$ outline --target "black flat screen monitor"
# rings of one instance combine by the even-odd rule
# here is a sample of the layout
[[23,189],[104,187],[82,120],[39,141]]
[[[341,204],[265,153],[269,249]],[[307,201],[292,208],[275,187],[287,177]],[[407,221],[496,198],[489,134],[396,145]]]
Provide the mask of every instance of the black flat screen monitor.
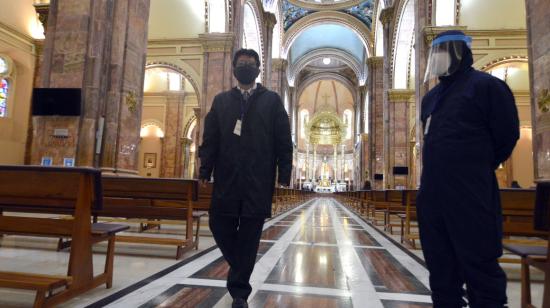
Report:
[[375,174],[374,176],[374,180],[383,180],[384,177],[383,174]]
[[393,174],[396,175],[408,175],[408,167],[396,166],[397,167],[393,167]]
[[81,112],[81,88],[36,88],[33,90],[32,109],[32,116],[52,116],[56,115],[61,116],[80,116]]

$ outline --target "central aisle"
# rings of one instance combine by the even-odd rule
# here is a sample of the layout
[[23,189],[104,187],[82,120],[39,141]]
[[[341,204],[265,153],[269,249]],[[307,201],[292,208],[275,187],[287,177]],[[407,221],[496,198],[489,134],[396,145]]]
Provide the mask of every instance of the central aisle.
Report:
[[[420,263],[335,200],[330,198],[322,198],[313,200],[289,212],[268,221],[265,225],[256,265],[251,282],[254,289],[249,301],[251,307],[393,307],[431,307],[428,287],[428,272]],[[231,299],[224,286],[228,268],[218,249],[213,249],[200,257],[174,266],[153,279],[146,280],[138,286],[131,287],[107,307],[231,307]]]

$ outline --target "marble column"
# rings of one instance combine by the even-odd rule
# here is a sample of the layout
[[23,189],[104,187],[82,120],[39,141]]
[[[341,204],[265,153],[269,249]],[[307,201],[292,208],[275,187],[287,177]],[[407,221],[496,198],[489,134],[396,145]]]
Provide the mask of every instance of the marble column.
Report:
[[344,181],[345,179],[345,144],[342,144],[341,147],[341,153],[340,170],[340,179]]
[[182,177],[185,178],[192,178],[192,170],[190,170],[191,164],[190,165],[191,159],[191,146],[193,142],[193,140],[188,138],[182,138],[181,142],[183,150],[183,162]]
[[[370,180],[374,188],[375,187],[374,174],[384,174],[383,153],[383,140],[384,136],[383,123],[383,94],[384,90],[383,79],[383,67],[384,61],[383,57],[370,57],[367,61],[369,76],[369,94],[369,136],[369,168]],[[376,188],[382,188],[381,184],[380,186]]]
[[[278,58],[271,59],[271,79],[266,83],[266,87],[280,95],[283,100],[284,98],[284,92],[287,87],[286,82],[286,71],[288,64],[287,60]],[[289,98],[291,99],[292,97],[289,92]],[[289,91],[290,93],[290,88]]]
[[273,35],[273,29],[277,22],[276,16],[272,13],[268,12],[263,12],[264,28],[264,48],[263,79],[262,83],[267,87],[269,87],[271,83],[272,75],[272,57]]
[[204,121],[203,121],[210,109],[215,96],[222,92],[230,89],[233,85],[232,62],[232,54],[236,41],[234,33],[210,33],[206,34],[200,34],[199,37],[202,43],[202,47],[204,55],[203,74],[203,90],[200,103],[200,113],[197,119],[200,119],[197,128],[199,138],[202,142],[202,137]]
[[390,143],[389,151],[390,155],[389,159],[391,174],[389,174],[387,183],[390,188],[396,188],[396,186],[408,187],[409,176],[402,175],[398,176],[393,176],[393,167],[409,167],[409,151],[410,129],[409,125],[410,119],[410,113],[409,102],[414,98],[415,92],[412,90],[398,90],[394,89],[389,91],[389,95],[390,123],[389,127]]
[[313,147],[313,161],[312,165],[313,167],[312,172],[312,176],[313,182],[317,182],[316,172],[317,156],[317,144],[314,144]]
[[[193,154],[192,152],[192,157],[193,163],[192,178],[198,178],[199,175],[200,161],[198,154],[198,150],[201,142],[202,142],[202,137],[199,130],[195,128],[195,133],[193,137],[193,142],[195,145],[195,149]],[[198,122],[196,126],[197,127],[199,127],[204,121],[200,118],[200,114],[201,116],[203,110],[199,107],[200,108],[193,108],[194,115]]]
[[305,178],[306,176],[306,180],[309,180],[310,176],[310,161],[309,163],[310,155],[310,145],[308,142],[306,145],[306,158],[305,162],[306,172]]
[[165,136],[164,136],[161,160],[161,164],[160,177],[170,178],[179,177],[180,172],[178,172],[180,169],[183,148],[180,143],[181,138],[183,134],[183,108],[185,96],[184,93],[167,94],[166,109]]
[[[111,172],[137,174],[139,135],[145,63],[149,9],[150,0],[123,0],[119,1],[101,0],[51,0],[40,77],[40,87],[57,88],[82,88],[81,117],[34,117],[31,163],[39,165],[41,156],[52,156],[54,165],[61,165],[64,157],[74,157],[77,165],[99,167]],[[57,140],[51,136],[55,128],[68,129],[69,139]],[[102,128],[104,132],[100,137],[96,132]]]
[[335,144],[333,145],[334,151],[334,158],[333,175],[333,181],[336,181],[337,177],[336,175],[337,173],[338,155],[337,144]]
[[390,142],[389,127],[390,123],[389,106],[389,94],[388,92],[391,87],[391,62],[390,56],[392,53],[392,42],[393,44],[391,29],[391,25],[394,13],[394,7],[388,7],[383,9],[380,15],[380,20],[383,26],[383,32],[384,54],[386,55],[383,59],[383,128],[383,155],[382,159],[383,167],[383,173],[384,177],[382,188],[388,188],[390,173],[390,154],[389,150]]
[[[550,31],[550,21],[547,14],[550,10],[550,2],[542,0],[526,0],[526,6],[529,49],[529,66],[531,85],[531,104],[533,123],[533,139],[535,178],[536,181],[543,181],[550,180]],[[550,302],[550,298],[544,298],[545,305]],[[548,276],[546,282],[550,281]]]

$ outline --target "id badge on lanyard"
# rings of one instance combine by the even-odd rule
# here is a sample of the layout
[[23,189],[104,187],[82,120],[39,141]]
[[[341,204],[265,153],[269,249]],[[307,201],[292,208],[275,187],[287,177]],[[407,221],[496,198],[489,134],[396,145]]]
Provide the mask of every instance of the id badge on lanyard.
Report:
[[425,136],[428,135],[431,123],[432,118],[431,114],[427,119],[426,124],[424,131],[424,134]]

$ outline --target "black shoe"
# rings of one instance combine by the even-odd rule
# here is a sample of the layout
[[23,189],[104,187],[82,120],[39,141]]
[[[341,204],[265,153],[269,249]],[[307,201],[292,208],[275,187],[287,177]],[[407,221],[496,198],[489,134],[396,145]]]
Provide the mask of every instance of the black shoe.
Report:
[[232,307],[233,308],[248,308],[248,304],[246,300],[242,298],[236,298],[233,300]]

